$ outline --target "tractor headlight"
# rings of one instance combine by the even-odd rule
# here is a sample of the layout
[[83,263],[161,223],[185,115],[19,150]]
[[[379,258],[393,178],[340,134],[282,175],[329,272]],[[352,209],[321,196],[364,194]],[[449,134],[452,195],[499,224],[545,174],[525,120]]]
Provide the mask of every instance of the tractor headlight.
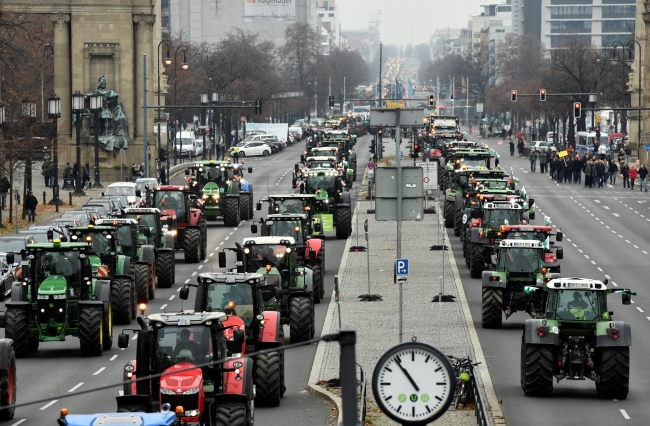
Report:
[[185,416],[190,417],[195,417],[199,415],[199,410],[188,410],[190,411],[185,411]]
[[49,296],[47,295],[37,295],[37,299],[40,300],[48,300]]
[[175,394],[177,393],[170,389],[161,388],[161,393],[167,395],[177,395]]
[[188,389],[183,392],[184,396],[185,395],[195,394],[199,392],[199,387],[195,387],[195,388]]
[[215,200],[219,199],[219,194],[216,194],[211,197]]
[[61,294],[59,295],[53,295],[53,298],[56,300],[61,300],[66,299],[66,294]]
[[207,195],[204,195],[203,194],[202,199],[206,199],[210,196]]

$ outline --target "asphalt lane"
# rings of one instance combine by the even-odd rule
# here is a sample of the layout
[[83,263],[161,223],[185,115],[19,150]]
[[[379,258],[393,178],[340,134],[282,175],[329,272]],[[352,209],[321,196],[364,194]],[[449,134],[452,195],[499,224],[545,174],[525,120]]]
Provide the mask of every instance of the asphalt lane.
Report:
[[528,315],[517,312],[505,322],[501,330],[481,329],[481,287],[480,280],[470,278],[462,257],[462,250],[457,237],[451,237],[452,248],[456,257],[476,328],[488,362],[488,366],[507,424],[522,425],[627,424],[647,424],[650,412],[644,396],[650,379],[650,371],[644,366],[644,360],[650,350],[650,299],[647,286],[643,279],[647,270],[650,232],[647,225],[650,209],[648,193],[623,189],[620,180],[617,186],[600,188],[584,188],[584,175],[582,184],[556,184],[545,174],[530,172],[530,164],[526,158],[510,157],[507,145],[498,146],[494,140],[486,141],[500,152],[502,166],[508,170],[512,169],[538,207],[536,220],[532,224],[543,224],[545,214],[551,218],[551,224],[565,233],[564,241],[560,245],[565,249],[561,276],[570,277],[610,278],[610,286],[630,288],[638,293],[632,305],[622,306],[619,296],[609,296],[609,309],[615,312],[614,319],[630,322],[633,333],[633,344],[631,349],[630,394],[624,402],[599,398],[592,381],[563,381],[554,384],[552,396],[541,398],[526,397],[519,385],[520,346],[522,326]]
[[[38,351],[17,362],[18,403],[42,399],[46,402],[17,409],[15,419],[7,424],[36,425],[51,424],[58,415],[59,408],[67,407],[71,413],[111,412],[116,410],[115,396],[122,387],[113,388],[65,399],[58,397],[69,393],[121,382],[124,363],[135,358],[135,343],[124,350],[117,348],[117,336],[123,328],[138,328],[134,321],[130,326],[115,326],[113,348],[97,358],[84,358],[80,356],[78,339],[72,337],[61,343],[42,343]],[[321,398],[313,395],[305,390],[317,346],[313,345],[288,351],[286,355],[285,372],[287,390],[279,408],[256,408],[256,425],[316,425],[333,423],[330,406]],[[197,273],[219,271],[217,252],[226,247],[232,247],[246,237],[251,236],[250,225],[261,217],[263,211],[255,213],[254,220],[242,221],[237,228],[225,228],[221,221],[208,223],[208,259],[198,264],[184,264],[182,251],[176,252],[176,284],[170,289],[157,289],[155,299],[149,303],[147,313],[178,311],[192,308],[193,293],[187,303],[179,299],[178,292],[183,283],[195,282]],[[265,158],[246,158],[246,165],[254,167],[253,173],[246,176],[253,185],[255,202],[264,198],[268,194],[293,192],[291,185],[292,170],[304,148],[303,141],[278,154]],[[325,277],[326,295],[316,307],[316,331],[320,334],[332,290],[333,277],[337,273],[346,240],[337,240],[333,234],[326,237],[326,266]],[[361,174],[368,157],[369,137],[359,138],[356,148]],[[171,183],[184,184],[183,176],[178,176]],[[351,190],[353,198],[356,192]]]

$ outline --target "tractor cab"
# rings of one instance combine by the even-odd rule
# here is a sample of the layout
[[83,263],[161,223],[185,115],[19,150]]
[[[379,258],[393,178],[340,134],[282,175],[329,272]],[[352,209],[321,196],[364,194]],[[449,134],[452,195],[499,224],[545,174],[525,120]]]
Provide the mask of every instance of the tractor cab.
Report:
[[227,179],[227,175],[225,166],[230,163],[227,161],[220,161],[211,160],[207,161],[194,162],[193,166],[187,169],[186,176],[190,176],[196,183],[195,189],[200,192],[208,182],[212,182],[218,184]]
[[544,260],[544,247],[542,242],[538,241],[506,240],[501,240],[498,252],[497,270],[505,271],[510,274],[510,278],[519,281],[528,281],[532,284],[539,282],[541,284],[542,278],[536,276],[543,270],[545,275],[546,271]]
[[[316,218],[313,224],[309,219],[309,215],[297,213],[287,213],[283,214],[276,214],[270,215],[260,221],[261,227],[261,236],[282,236],[293,237],[299,245],[305,244],[312,236],[313,232],[318,232],[321,230],[320,221]],[[251,227],[251,233],[256,234],[258,230],[257,225],[253,224]]]
[[[92,266],[93,276],[100,278],[105,278],[116,269],[118,251],[117,232],[113,226],[102,225],[96,224],[85,227],[79,227],[69,228],[71,242],[85,242],[90,246],[88,256],[90,263]],[[106,219],[106,221],[111,221],[114,219]],[[131,238],[130,232],[128,237]]]
[[[161,221],[161,211],[157,208],[130,208],[124,210],[124,221],[114,221],[122,238],[126,238],[126,229],[122,230],[123,227],[135,225],[138,233],[138,243],[153,245],[156,247],[161,247],[160,241],[165,238],[165,228]],[[169,231],[174,235],[176,231]],[[165,223],[166,226],[169,228],[169,223]]]
[[316,194],[316,205],[318,211],[329,211],[329,203],[335,204],[335,199],[339,198],[344,189],[349,191],[349,187],[344,183],[342,173],[335,169],[324,169],[320,170],[305,170],[303,174],[303,181],[300,186],[300,193]]
[[283,214],[287,213],[294,214],[299,214],[306,213],[311,218],[316,208],[316,196],[313,194],[278,194],[274,195],[270,195],[265,199],[257,203],[256,210],[262,210],[262,202],[269,202],[268,214]]
[[330,169],[337,168],[337,162],[336,157],[332,156],[313,156],[307,158],[305,166],[308,169]]
[[245,238],[243,241],[243,252],[244,256],[243,267],[243,272],[263,274],[267,274],[267,281],[272,285],[278,285],[283,288],[288,288],[297,272],[294,270],[297,263],[297,259],[296,242],[294,238],[285,236],[279,237],[266,236],[262,237]]
[[161,212],[163,222],[168,218],[172,218],[172,230],[182,227],[189,222],[192,211],[199,208],[196,194],[190,190],[190,186],[176,186],[168,185],[162,186],[154,187],[154,208],[159,209]]
[[[530,240],[542,242],[545,251],[544,256],[544,261],[547,268],[552,272],[561,272],[561,261],[563,258],[563,248],[555,243],[563,241],[563,232],[560,230],[553,234],[553,228],[548,225],[540,225],[536,226],[530,225],[502,225],[499,230],[500,238],[514,240]],[[555,237],[555,242],[550,238]]]

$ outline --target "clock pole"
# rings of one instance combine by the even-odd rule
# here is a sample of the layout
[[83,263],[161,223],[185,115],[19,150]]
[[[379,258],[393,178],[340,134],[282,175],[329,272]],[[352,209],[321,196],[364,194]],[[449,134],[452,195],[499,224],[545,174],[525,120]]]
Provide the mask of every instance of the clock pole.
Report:
[[352,330],[341,330],[338,335],[340,347],[340,367],[341,365],[340,383],[342,395],[348,395],[348,397],[343,397],[342,402],[343,426],[361,426],[358,420],[357,411],[357,395],[356,362],[355,350],[356,338],[356,332]]

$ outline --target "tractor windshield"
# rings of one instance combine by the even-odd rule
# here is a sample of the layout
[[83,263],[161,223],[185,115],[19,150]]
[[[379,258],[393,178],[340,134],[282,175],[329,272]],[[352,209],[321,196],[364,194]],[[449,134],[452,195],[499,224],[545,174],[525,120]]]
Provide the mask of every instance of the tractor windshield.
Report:
[[305,205],[303,199],[284,199],[275,201],[276,207],[276,212],[281,214],[284,213],[303,213]]
[[80,286],[80,266],[79,251],[73,251],[47,252],[41,251],[36,255],[36,282],[41,283],[51,276],[63,276],[66,280],[68,287],[70,297],[79,296]]
[[335,187],[335,175],[310,175],[307,181],[307,185],[309,189],[309,192],[314,192],[319,189],[324,189],[329,192],[333,192]]
[[97,253],[107,253],[112,251],[112,243],[111,239],[114,238],[110,235],[105,235],[102,233],[87,233],[86,235],[82,235],[81,239],[86,241],[86,236],[90,236],[91,238],[92,247],[91,251]]
[[314,169],[319,168],[328,168],[326,169],[334,168],[336,165],[334,160],[309,160],[307,163],[307,167],[310,168]]
[[117,253],[132,257],[133,255],[132,248],[132,242],[130,226],[119,226],[116,233],[117,245]]
[[264,268],[268,265],[275,267],[281,272],[285,269],[287,269],[289,264],[288,257],[290,254],[286,252],[289,248],[284,245],[278,244],[259,244],[245,246],[251,251],[248,253],[247,272],[257,272],[259,269]]
[[485,216],[485,223],[488,227],[493,229],[498,228],[502,225],[514,224],[518,224],[520,215],[519,210],[511,209],[487,209]]
[[599,306],[597,292],[588,290],[584,291],[571,289],[572,290],[560,290],[557,299],[556,314],[559,319],[568,320],[584,320],[589,321],[593,320],[598,316],[599,310]]
[[297,243],[302,243],[302,226],[300,220],[267,220],[268,230],[268,236],[279,236],[294,237]]
[[229,307],[229,302],[234,302],[234,310],[237,316],[244,320],[246,327],[250,326],[254,318],[254,301],[251,286],[247,284],[238,284],[218,283],[208,285],[207,301],[205,310],[208,312],[225,312]]
[[518,272],[531,273],[541,269],[541,261],[540,254],[543,250],[528,248],[508,248],[506,249],[501,249],[499,256],[500,257],[501,267],[506,269],[511,272]]
[[156,360],[157,368],[154,372],[159,373],[175,364],[182,362],[202,363],[213,359],[210,328],[203,325],[195,326],[167,326],[158,329],[157,338],[157,345]]
[[488,167],[489,165],[489,158],[487,157],[466,157],[460,159],[461,164],[465,166],[469,166]]
[[221,181],[226,178],[225,168],[214,165],[210,166],[204,166],[202,171],[198,171],[197,177],[198,183],[202,186],[209,182],[213,182],[218,184]]
[[508,182],[506,181],[489,181],[485,183],[485,187],[489,189],[502,190],[506,190],[507,188]]
[[177,217],[177,221],[181,223],[186,222],[185,217],[186,213],[184,195],[183,191],[154,191],[154,207],[159,209],[162,211],[169,209],[173,209],[176,213]]
[[311,155],[314,157],[336,157],[337,149],[334,148],[330,150],[313,150]]

